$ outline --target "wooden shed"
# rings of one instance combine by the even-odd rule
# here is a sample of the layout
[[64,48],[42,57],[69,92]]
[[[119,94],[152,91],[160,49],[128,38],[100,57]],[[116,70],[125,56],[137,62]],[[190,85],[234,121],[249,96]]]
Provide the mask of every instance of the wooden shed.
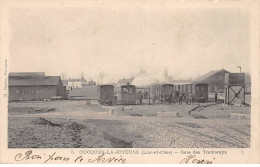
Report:
[[219,69],[221,70],[215,70],[211,71],[200,77],[194,80],[193,83],[203,83],[208,84],[208,91],[209,93],[213,93],[222,91],[222,92],[224,91],[225,79],[225,73],[230,73],[224,69]]
[[44,73],[10,73],[9,78],[9,83],[8,81],[9,87],[9,101],[32,101],[50,99],[67,99],[68,95],[66,91],[66,87],[62,85],[62,82],[59,76],[45,76]]
[[126,85],[121,86],[121,104],[126,105],[131,105],[136,104],[136,87],[133,85],[128,84]]

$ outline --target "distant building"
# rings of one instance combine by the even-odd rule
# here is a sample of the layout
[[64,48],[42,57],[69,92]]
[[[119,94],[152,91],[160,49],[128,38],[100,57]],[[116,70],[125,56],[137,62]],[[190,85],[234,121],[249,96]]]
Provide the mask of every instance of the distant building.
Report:
[[60,76],[45,76],[44,73],[10,73],[9,76],[9,101],[21,101],[40,100],[58,98],[63,99],[67,99],[67,95],[66,91],[65,86],[62,85],[62,80],[61,82]]
[[68,87],[71,88],[82,88],[83,82],[83,81],[79,79],[75,79],[73,80],[69,80],[68,83]]
[[221,92],[219,91],[224,92],[225,77],[225,73],[230,73],[224,69],[219,70],[211,71],[200,77],[194,80],[193,83],[203,83],[208,84],[208,92],[210,93]]
[[75,88],[86,88],[90,86],[96,86],[96,83],[95,82],[91,80],[88,82],[83,78],[79,79],[76,79],[62,80],[63,85],[66,86],[66,90],[71,90]]

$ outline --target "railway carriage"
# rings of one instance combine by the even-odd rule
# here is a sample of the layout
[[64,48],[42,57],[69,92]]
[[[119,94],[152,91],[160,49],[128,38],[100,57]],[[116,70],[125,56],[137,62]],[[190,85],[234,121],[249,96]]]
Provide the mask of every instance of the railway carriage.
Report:
[[112,105],[115,101],[114,90],[114,86],[112,85],[99,85],[97,91],[98,89],[98,99],[100,103],[100,104],[105,105]]
[[164,84],[162,85],[161,86],[161,94],[163,98],[164,99],[168,101],[169,101],[171,97],[174,92],[174,85],[172,84]]
[[185,94],[189,93],[187,91],[187,84],[183,84],[182,86],[182,90]]
[[175,85],[175,90],[180,92],[183,91],[186,95],[186,99],[191,93],[193,96],[193,100],[197,102],[204,102],[208,101],[208,84],[202,83],[192,83],[188,84],[185,84]]
[[136,104],[136,87],[134,85],[126,84],[128,85],[121,86],[121,104],[126,105],[131,105]]
[[208,101],[208,84],[202,83],[197,83],[199,84],[195,84],[195,91],[194,96],[196,101],[199,102],[204,102]]
[[161,85],[157,84],[158,85],[154,85],[150,87],[150,89],[152,97],[160,97],[161,95]]
[[156,84],[158,85],[154,85],[150,87],[151,97],[154,99],[158,99],[162,102],[169,101],[170,103],[172,96],[172,95],[174,92],[175,87],[174,86],[173,84]]

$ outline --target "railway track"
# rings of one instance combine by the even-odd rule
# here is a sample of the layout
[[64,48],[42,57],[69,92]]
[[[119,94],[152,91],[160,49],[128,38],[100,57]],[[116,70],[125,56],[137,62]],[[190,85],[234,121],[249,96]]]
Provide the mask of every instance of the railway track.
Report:
[[221,104],[219,103],[212,103],[214,104],[202,105],[198,104],[200,105],[198,105],[194,108],[189,111],[188,110],[189,115],[196,119],[208,119],[208,118],[204,116],[199,113],[202,109],[203,110],[208,107],[214,105]]
[[190,126],[184,124],[180,124],[180,122],[168,123],[163,122],[159,121],[159,122],[148,123],[138,121],[134,123],[133,128],[139,132],[143,137],[147,139],[156,141],[156,143],[160,143],[165,146],[165,144],[171,147],[182,148],[207,148],[205,147],[212,148],[224,148],[222,147],[229,148],[245,148],[249,147],[250,135],[236,131],[232,130],[232,127],[228,125],[222,126],[224,125],[217,125],[211,127],[209,123],[201,125],[197,123],[193,123],[201,126],[190,127]]

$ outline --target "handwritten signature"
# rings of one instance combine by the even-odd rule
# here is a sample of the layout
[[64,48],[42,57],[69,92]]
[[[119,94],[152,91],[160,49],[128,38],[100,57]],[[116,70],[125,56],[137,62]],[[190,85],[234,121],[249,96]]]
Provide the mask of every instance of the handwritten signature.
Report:
[[214,162],[212,161],[216,159],[214,157],[213,160],[199,159],[196,158],[196,155],[191,155],[193,154],[189,155],[185,158],[181,160],[180,164],[211,164]]
[[20,153],[16,154],[14,158],[15,161],[34,160],[43,160],[43,163],[52,162],[52,161],[61,162],[69,162],[70,160],[78,163],[85,162],[84,160],[86,159],[88,163],[120,163],[124,164],[126,163],[126,159],[121,156],[119,157],[106,157],[106,155],[104,153],[100,155],[99,155],[95,158],[89,158],[81,156],[76,157],[72,158],[73,157],[60,156],[55,152],[51,154],[47,155],[43,154],[44,155],[34,154],[32,150],[29,150],[24,153],[25,154]]

